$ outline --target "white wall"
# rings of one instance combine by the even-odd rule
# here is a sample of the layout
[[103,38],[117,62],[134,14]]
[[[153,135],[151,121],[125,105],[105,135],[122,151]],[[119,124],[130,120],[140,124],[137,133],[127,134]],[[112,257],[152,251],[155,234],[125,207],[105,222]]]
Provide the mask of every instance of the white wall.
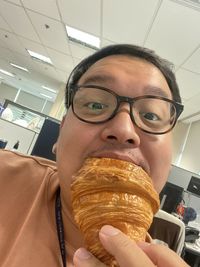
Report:
[[[172,163],[179,166],[180,167],[195,173],[200,173],[200,121],[196,121],[191,124],[182,123],[178,123],[174,130],[173,135],[173,144],[174,148],[173,155],[173,159]],[[179,157],[180,161],[178,162],[177,158],[178,159]]]
[[173,138],[173,153],[172,164],[177,165],[178,160],[182,149],[184,144],[185,139],[187,134],[187,131],[190,125],[185,123],[177,123],[177,124],[173,130],[172,132]]
[[[173,144],[174,148],[173,152],[173,164],[177,165],[179,157],[181,156],[179,164],[179,167],[173,165],[168,178],[169,182],[173,183],[182,187],[186,190],[192,175],[200,179],[200,164],[200,121],[196,121],[191,124],[182,123],[178,123],[173,133]],[[193,207],[197,212],[200,215],[200,197],[194,196],[195,195],[185,193],[184,198],[187,206]]]
[[198,121],[193,123],[192,124],[190,130],[185,147],[180,164],[180,167],[183,167],[196,173],[200,173],[200,122]]

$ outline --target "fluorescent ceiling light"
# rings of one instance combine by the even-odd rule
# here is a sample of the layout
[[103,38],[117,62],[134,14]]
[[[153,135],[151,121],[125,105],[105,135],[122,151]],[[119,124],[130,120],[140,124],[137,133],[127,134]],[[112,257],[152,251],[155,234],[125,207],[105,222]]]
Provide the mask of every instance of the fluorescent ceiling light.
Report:
[[13,63],[10,63],[10,65],[14,67],[24,71],[29,72],[27,68],[25,68]]
[[99,38],[95,36],[79,30],[68,26],[66,24],[66,28],[67,34],[70,40],[78,42],[86,46],[88,46],[92,48],[100,48],[100,38]]
[[39,94],[47,98],[52,99],[52,97],[44,94],[42,93]]
[[52,65],[53,65],[51,59],[47,57],[37,53],[30,50],[27,50],[30,55],[33,59],[36,59]]
[[2,69],[0,69],[0,72],[11,77],[14,77],[15,75]]
[[180,2],[180,4],[185,4],[183,3],[184,1],[186,5],[187,4],[193,7],[199,8],[200,6],[200,1],[198,0],[183,0],[179,1],[181,0],[177,1],[179,0],[175,0],[179,3]]
[[57,93],[57,90],[55,90],[51,88],[47,87],[43,85],[42,88],[51,92],[56,93]]

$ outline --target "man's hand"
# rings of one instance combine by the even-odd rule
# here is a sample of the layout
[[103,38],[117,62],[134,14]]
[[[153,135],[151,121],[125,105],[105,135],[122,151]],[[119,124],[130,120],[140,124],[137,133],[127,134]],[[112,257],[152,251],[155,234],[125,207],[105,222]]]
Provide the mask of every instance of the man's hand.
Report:
[[[189,267],[175,252],[162,245],[150,244],[143,242],[136,243],[129,238],[124,234],[117,229],[111,226],[103,226],[99,233],[99,237],[102,244],[107,251],[114,256],[120,267],[156,267]],[[90,253],[82,248],[78,249],[74,255],[74,263],[75,267],[105,267],[105,265],[96,258]]]

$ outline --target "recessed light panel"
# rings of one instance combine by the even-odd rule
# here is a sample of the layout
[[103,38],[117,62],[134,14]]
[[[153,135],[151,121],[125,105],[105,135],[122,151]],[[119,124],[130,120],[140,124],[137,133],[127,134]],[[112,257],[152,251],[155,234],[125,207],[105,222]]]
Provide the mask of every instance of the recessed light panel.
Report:
[[52,97],[42,93],[39,94],[47,98],[52,99]]
[[9,72],[2,69],[0,69],[0,72],[11,77],[15,77],[15,75]]
[[42,88],[53,93],[57,93],[57,90],[53,89],[43,85]]
[[100,38],[99,38],[95,36],[79,30],[72,27],[66,25],[66,29],[68,37],[71,40],[79,43],[89,47],[91,48],[95,48],[96,49],[100,48]]
[[27,50],[30,55],[33,59],[36,59],[43,62],[48,64],[53,65],[51,59],[47,57],[37,53],[30,50]]
[[13,63],[10,63],[10,65],[14,67],[24,71],[29,72],[28,69]]

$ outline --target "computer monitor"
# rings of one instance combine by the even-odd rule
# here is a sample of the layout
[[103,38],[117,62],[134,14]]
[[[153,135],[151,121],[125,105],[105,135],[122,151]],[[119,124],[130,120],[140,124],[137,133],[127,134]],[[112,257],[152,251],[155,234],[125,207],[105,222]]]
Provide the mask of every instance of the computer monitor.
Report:
[[188,185],[187,190],[188,191],[198,196],[200,196],[200,178],[192,176]]
[[52,152],[52,148],[54,144],[57,140],[59,134],[59,130],[60,124],[58,121],[48,118],[46,118],[43,125],[35,144],[31,153],[31,155],[33,155],[43,157],[55,161],[55,156]]
[[167,182],[164,187],[160,194],[160,200],[162,204],[161,209],[169,213],[175,212],[178,204],[181,202],[184,189],[184,188],[181,187],[176,185],[169,182]]

